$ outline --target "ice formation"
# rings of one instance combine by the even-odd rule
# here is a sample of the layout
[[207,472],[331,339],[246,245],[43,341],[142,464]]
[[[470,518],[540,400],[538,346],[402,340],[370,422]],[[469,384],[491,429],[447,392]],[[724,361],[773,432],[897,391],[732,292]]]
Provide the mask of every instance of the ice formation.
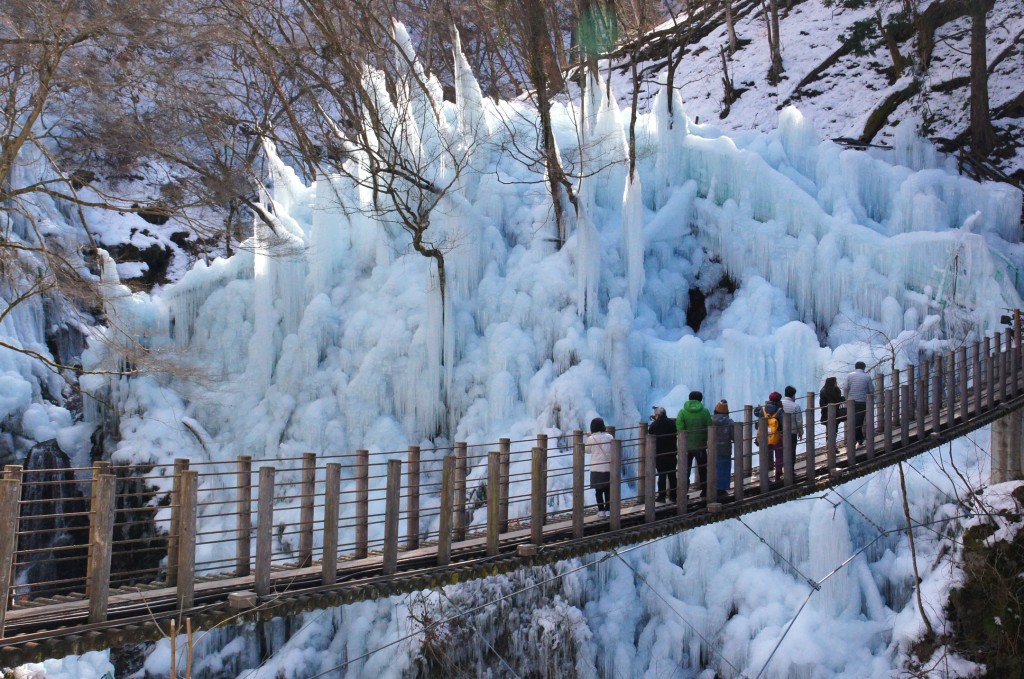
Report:
[[[365,155],[354,153],[344,174],[322,174],[308,187],[268,144],[267,223],[257,220],[252,241],[232,258],[200,265],[156,296],[133,295],[118,283],[116,267],[103,268],[108,307],[124,328],[189,369],[163,378],[83,379],[119,411],[120,439],[114,458],[166,468],[176,456],[226,463],[243,454],[260,458],[293,457],[302,452],[400,451],[415,443],[433,450],[460,439],[472,443],[582,430],[593,416],[631,425],[654,404],[677,410],[692,388],[734,404],[756,403],[786,383],[816,391],[825,376],[847,369],[854,360],[884,356],[882,337],[903,337],[897,365],[917,361],[918,350],[995,329],[1003,309],[1022,305],[1010,261],[994,252],[1018,243],[1022,194],[1006,186],[974,183],[947,171],[919,141],[901,136],[900,153],[889,159],[823,142],[796,109],[784,109],[776,132],[729,137],[687,119],[677,91],[664,89],[638,121],[637,175],[626,178],[625,120],[605,82],[592,81],[585,123],[572,101],[552,106],[560,155],[576,185],[578,204],[567,241],[559,248],[540,163],[526,162],[512,150],[537,130],[536,112],[526,101],[496,102],[484,98],[462,54],[456,54],[456,102],[444,101],[436,81],[422,71],[403,28],[396,27],[396,42],[411,77],[391,92],[372,68],[363,75],[395,143],[381,152],[420,168],[426,180],[448,188],[429,205],[430,238],[444,244],[448,285],[442,301],[436,265],[412,249],[409,233],[370,193]],[[763,661],[798,596],[790,575],[736,526],[720,534],[710,529],[666,542],[643,564],[701,629],[725,630],[716,648],[723,655]],[[612,603],[640,595],[634,575],[611,562],[582,577],[592,601],[581,612],[592,630],[591,659],[643,673],[660,662],[705,663],[711,651],[645,592],[643,615],[658,616],[666,628],[655,632],[638,617],[618,617]],[[882,621],[892,615],[869,584],[885,577],[861,564],[831,579],[801,629],[837,618],[862,646],[863,656],[829,664],[825,647],[786,656],[795,676],[846,676],[856,662],[888,663]],[[858,543],[846,513],[810,514],[798,504],[761,525],[804,567],[828,566]],[[3,407],[11,410],[31,399],[20,365],[3,365]],[[362,621],[393,632],[402,626],[381,604],[366,606],[368,621],[336,619],[351,640]],[[116,337],[93,342],[84,358],[90,368],[117,367]],[[704,292],[711,308],[699,332],[686,326],[690,288]],[[28,306],[3,324],[37,322]],[[760,568],[758,583],[741,582],[740,568]],[[372,487],[371,512],[382,510],[382,487]],[[327,635],[323,644],[338,655],[343,637]],[[624,631],[639,633],[637,645],[616,643]],[[803,525],[816,539],[787,534],[791,525]],[[528,471],[526,455],[516,455],[512,473]],[[281,521],[295,520],[294,506],[280,504]],[[218,547],[199,545],[200,559]]]

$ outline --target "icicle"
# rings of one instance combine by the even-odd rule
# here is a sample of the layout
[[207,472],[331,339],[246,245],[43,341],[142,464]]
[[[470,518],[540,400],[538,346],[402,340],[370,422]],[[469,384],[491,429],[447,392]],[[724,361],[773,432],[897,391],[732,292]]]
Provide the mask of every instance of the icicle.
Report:
[[626,263],[626,272],[628,299],[635,308],[643,288],[645,280],[644,260],[645,252],[645,244],[643,231],[644,223],[644,209],[642,199],[642,189],[639,172],[635,172],[632,181],[627,184],[622,203],[622,222],[624,258]]
[[576,264],[577,286],[577,313],[589,324],[593,324],[599,312],[599,292],[601,269],[600,235],[591,220],[586,201],[580,198],[576,232],[577,244]]

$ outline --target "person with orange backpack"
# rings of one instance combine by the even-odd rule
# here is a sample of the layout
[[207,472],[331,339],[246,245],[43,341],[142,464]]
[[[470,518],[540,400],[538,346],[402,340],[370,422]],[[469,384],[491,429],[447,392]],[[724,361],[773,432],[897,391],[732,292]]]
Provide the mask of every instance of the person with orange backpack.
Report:
[[769,396],[767,402],[762,406],[757,406],[754,410],[754,416],[758,419],[754,427],[758,427],[762,418],[765,420],[766,430],[766,449],[759,452],[760,464],[765,465],[774,463],[774,477],[776,481],[782,479],[783,463],[783,425],[782,420],[784,411],[781,393],[774,391]]

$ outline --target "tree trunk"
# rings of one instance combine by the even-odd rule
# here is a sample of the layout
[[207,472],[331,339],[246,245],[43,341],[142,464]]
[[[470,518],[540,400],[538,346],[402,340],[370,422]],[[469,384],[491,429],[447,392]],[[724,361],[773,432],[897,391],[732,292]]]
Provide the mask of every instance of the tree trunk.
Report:
[[771,58],[771,62],[768,79],[771,84],[776,84],[781,80],[781,76],[784,70],[781,53],[778,0],[769,0],[769,9],[770,23],[768,32],[768,36]]
[[972,150],[981,157],[990,153],[995,144],[995,135],[991,120],[989,109],[988,77],[987,64],[986,15],[993,5],[993,0],[971,0],[970,5],[971,22],[970,113],[970,136]]
[[738,44],[734,23],[732,7],[732,0],[725,0],[725,15],[728,37],[728,54],[731,58],[737,50]]
[[[629,166],[628,175],[631,183],[635,175],[636,157],[636,135],[635,131],[638,109],[639,85],[637,66],[637,54],[635,50],[631,58],[631,85],[632,89],[631,108],[629,130],[628,148],[629,158]],[[671,96],[668,101],[671,102]]]
[[900,52],[898,43],[895,37],[887,28],[883,20],[882,15],[880,10],[876,10],[875,16],[878,29],[880,34],[883,38],[891,57],[893,65],[889,80],[890,84],[896,82],[902,74],[906,64],[905,60]]

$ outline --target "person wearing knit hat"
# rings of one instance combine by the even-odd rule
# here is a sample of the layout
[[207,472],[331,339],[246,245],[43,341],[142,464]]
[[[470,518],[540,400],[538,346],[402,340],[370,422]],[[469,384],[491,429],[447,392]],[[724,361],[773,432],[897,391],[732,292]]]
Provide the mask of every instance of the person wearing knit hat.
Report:
[[[757,406],[753,413],[756,419],[755,430],[759,428],[759,424],[762,419],[766,420],[768,431],[765,436],[766,442],[765,450],[759,450],[759,465],[774,465],[775,481],[781,480],[783,469],[782,418],[784,411],[782,403],[782,395],[773,390],[768,398],[768,402],[762,406]],[[757,440],[760,442],[760,436]]]
[[716,486],[717,491],[728,491],[730,484],[732,465],[732,457],[734,422],[729,415],[729,406],[727,401],[723,399],[715,406],[715,413],[712,420],[712,425],[714,429],[715,451]]

